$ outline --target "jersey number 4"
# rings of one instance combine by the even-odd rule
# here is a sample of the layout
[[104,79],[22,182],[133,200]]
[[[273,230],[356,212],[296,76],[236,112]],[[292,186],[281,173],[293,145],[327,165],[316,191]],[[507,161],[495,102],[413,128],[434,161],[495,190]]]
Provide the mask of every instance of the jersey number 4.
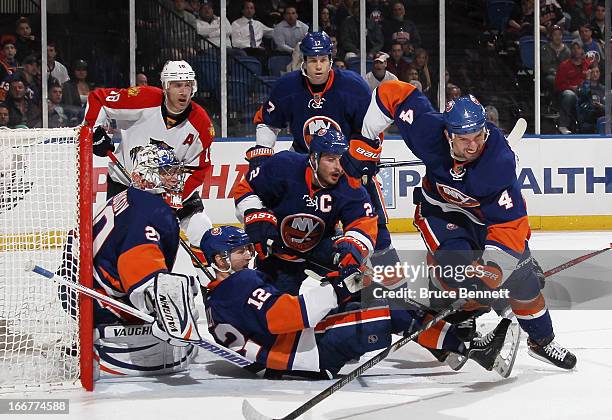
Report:
[[400,113],[399,118],[401,120],[409,124],[411,124],[413,123],[414,115],[414,111],[411,109],[407,109],[409,110],[404,110]]
[[509,194],[507,190],[505,190],[501,195],[498,201],[499,206],[503,207],[507,210],[511,209],[513,206],[513,201]]

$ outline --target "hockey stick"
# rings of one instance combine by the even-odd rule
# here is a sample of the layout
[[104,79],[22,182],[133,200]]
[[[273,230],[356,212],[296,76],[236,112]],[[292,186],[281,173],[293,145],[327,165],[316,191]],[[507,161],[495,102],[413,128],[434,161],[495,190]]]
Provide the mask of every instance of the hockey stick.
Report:
[[513,149],[516,145],[522,138],[527,128],[527,121],[523,118],[519,118],[515,124],[515,125],[510,133],[506,138],[508,142]]
[[545,277],[548,277],[558,273],[559,272],[578,264],[595,256],[612,249],[612,242],[609,246],[600,250],[589,253],[579,257],[577,257],[558,266],[547,270],[544,274]]
[[[103,302],[124,312],[139,318],[146,322],[151,323],[156,322],[152,316],[119,301],[111,297],[96,291],[81,284],[70,281],[29,261],[26,265],[25,270],[34,272],[42,276],[53,280],[62,285],[72,288],[85,295]],[[203,338],[197,341],[189,340],[184,341],[202,348],[224,359],[237,366],[255,373],[263,369],[263,366],[259,364],[247,359],[238,353],[209,340]],[[178,337],[172,337],[179,339]]]
[[[208,271],[207,267],[203,264],[191,248],[185,241],[182,237],[179,237],[180,244],[190,257],[195,263],[201,271],[203,271],[210,281],[216,281],[212,274]],[[125,167],[119,161],[112,151],[108,151],[107,155],[127,179],[131,179],[130,175],[127,171]]]
[[417,166],[424,165],[424,163],[420,160],[414,160],[410,161],[406,161],[388,162],[384,162],[377,164],[378,168],[390,168],[406,166]]
[[[418,330],[409,335],[402,338],[373,357],[328,387],[299,407],[290,413],[277,420],[288,420],[295,419],[338,390],[355,379],[368,369],[374,366],[383,360],[389,355],[416,338],[423,332],[431,327],[446,317],[459,310],[466,301],[464,299],[460,299],[428,321]],[[243,400],[242,411],[244,417],[248,420],[272,420],[272,418],[259,413],[246,399]]]

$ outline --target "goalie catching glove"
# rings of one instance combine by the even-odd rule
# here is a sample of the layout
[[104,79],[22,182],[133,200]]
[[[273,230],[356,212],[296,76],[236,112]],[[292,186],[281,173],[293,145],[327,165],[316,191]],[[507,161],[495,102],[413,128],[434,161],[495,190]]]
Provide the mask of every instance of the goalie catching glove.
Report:
[[349,150],[341,156],[340,163],[347,177],[350,186],[357,189],[362,183],[362,179],[373,177],[378,171],[378,164],[380,160],[380,156],[382,151],[382,147],[379,140],[357,139],[352,139],[349,144]]
[[245,231],[253,243],[259,259],[266,259],[272,252],[270,244],[279,242],[280,238],[277,226],[277,219],[273,212],[265,208],[259,209],[249,209],[244,212],[244,219]]
[[201,337],[197,328],[197,317],[190,278],[184,275],[171,273],[161,273],[156,276],[154,284],[145,291],[146,306],[155,313],[155,321],[152,326],[152,334],[157,338],[174,346],[183,347],[189,345],[189,341],[201,341]]

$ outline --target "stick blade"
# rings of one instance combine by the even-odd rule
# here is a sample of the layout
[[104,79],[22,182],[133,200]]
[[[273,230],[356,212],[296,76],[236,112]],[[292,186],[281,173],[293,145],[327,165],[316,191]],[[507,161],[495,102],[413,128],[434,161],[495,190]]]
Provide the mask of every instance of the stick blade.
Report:
[[523,118],[519,118],[516,123],[510,134],[507,136],[507,140],[511,147],[514,149],[525,134],[527,127],[527,121]]
[[246,420],[275,420],[270,417],[266,416],[262,414],[258,411],[245,399],[242,405],[242,414]]

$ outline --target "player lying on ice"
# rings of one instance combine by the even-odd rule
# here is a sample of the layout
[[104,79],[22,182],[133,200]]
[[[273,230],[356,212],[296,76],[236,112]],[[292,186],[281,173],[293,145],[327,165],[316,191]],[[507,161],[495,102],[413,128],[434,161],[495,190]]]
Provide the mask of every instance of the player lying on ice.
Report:
[[[297,296],[279,291],[271,278],[259,271],[247,268],[255,252],[249,236],[241,229],[230,225],[211,229],[204,234],[200,246],[207,260],[214,269],[216,280],[207,285],[209,290],[205,303],[209,330],[217,342],[266,367],[268,376],[277,378],[285,374],[323,379],[331,378],[349,361],[358,358],[367,352],[385,348],[391,344],[391,333],[407,334],[418,329],[429,316],[419,311],[392,310],[386,305],[350,310],[346,302],[353,300],[364,284],[361,268],[353,266],[327,274],[320,286],[314,287]],[[452,352],[474,359],[487,370],[491,370],[504,344],[509,322],[506,318],[487,336],[472,339],[469,349],[455,336],[455,327],[442,321],[420,334],[418,340],[421,345]]]
[[[131,186],[110,199],[94,220],[94,282],[97,290],[155,317],[157,321],[150,325],[98,302],[94,302],[95,350],[101,375],[119,376],[130,375],[156,375],[184,370],[196,354],[196,347],[169,338],[167,331],[172,331],[174,336],[199,338],[196,326],[197,314],[193,299],[199,287],[193,278],[171,272],[179,245],[179,226],[176,214],[167,202],[174,196],[182,192],[184,184],[184,169],[171,148],[160,145],[149,144],[138,148],[132,161]],[[183,322],[174,322],[177,318]]]
[[[528,335],[529,352],[532,356],[565,369],[573,369],[577,358],[567,349],[556,343],[551,318],[540,290],[540,285],[528,246],[530,231],[526,208],[516,175],[516,161],[515,156],[503,134],[496,126],[486,121],[485,109],[471,94],[448,102],[444,113],[435,112],[427,98],[412,85],[398,81],[388,81],[381,84],[372,94],[372,99],[362,127],[363,148],[378,156],[382,149],[376,139],[376,135],[395,123],[408,147],[426,165],[426,175],[423,179],[421,188],[415,188],[414,199],[416,206],[414,221],[428,249],[430,263],[444,267],[482,267],[483,273],[461,282],[449,276],[431,277],[431,284],[441,290],[456,290],[460,288],[483,291],[508,289],[509,299],[505,302],[516,316],[521,327]],[[354,181],[376,172],[376,160],[351,151],[340,159],[345,172]],[[480,310],[471,302],[472,309],[463,319],[486,312],[492,301],[482,299]]]

